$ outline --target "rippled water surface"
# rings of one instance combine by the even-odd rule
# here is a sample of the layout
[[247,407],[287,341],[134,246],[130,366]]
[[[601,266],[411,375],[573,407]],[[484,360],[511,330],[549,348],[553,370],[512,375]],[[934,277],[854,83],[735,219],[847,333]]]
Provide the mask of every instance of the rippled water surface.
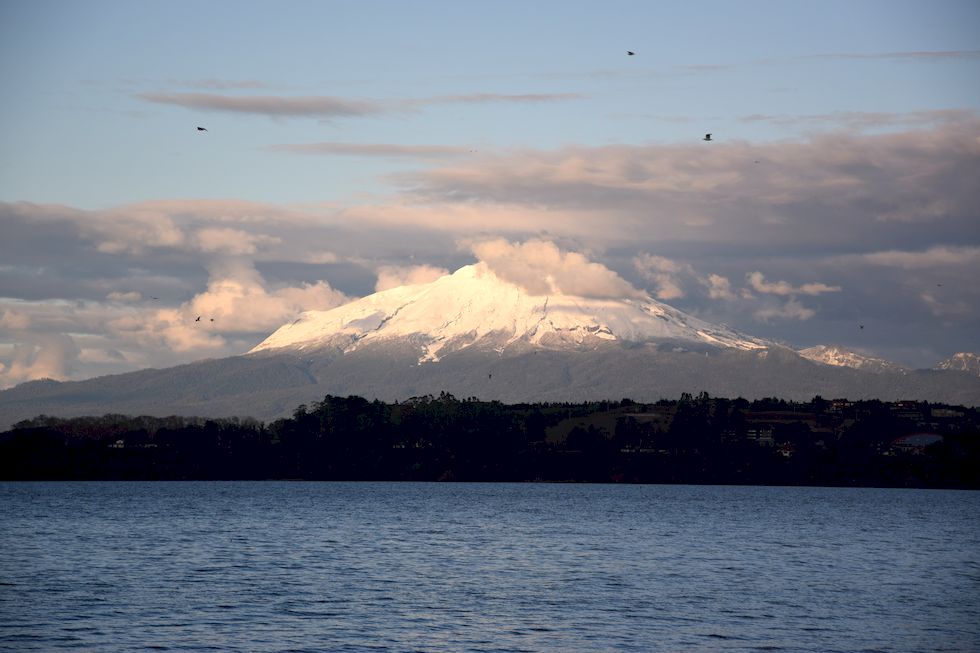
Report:
[[16,651],[88,650],[363,651],[980,651],[980,493],[907,490],[737,487],[508,484],[286,483],[156,483],[0,483],[0,649]]

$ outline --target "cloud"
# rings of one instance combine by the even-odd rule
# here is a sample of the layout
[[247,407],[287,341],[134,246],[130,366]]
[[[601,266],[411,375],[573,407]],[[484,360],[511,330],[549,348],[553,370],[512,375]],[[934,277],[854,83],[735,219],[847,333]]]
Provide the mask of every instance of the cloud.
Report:
[[32,334],[22,339],[0,363],[0,388],[10,387],[22,382],[46,378],[64,380],[68,378],[72,370],[73,365],[78,359],[80,351],[72,338],[63,334]]
[[[73,240],[73,247],[77,248],[79,238],[93,243],[98,252],[112,256],[130,255],[144,258],[151,253],[168,250],[236,254],[254,254],[280,244],[281,236],[271,236],[263,231],[274,229],[278,231],[316,227],[322,218],[322,213],[293,210],[267,204],[237,200],[171,200],[143,202],[96,211],[84,211],[62,206],[39,205],[27,203],[0,204],[0,222],[5,232],[14,235],[8,240],[19,250],[25,243],[15,244],[17,239],[37,238],[43,231],[50,250],[52,241],[58,238]],[[0,246],[0,254],[5,261],[16,258],[15,252]]]
[[703,280],[708,289],[710,298],[731,301],[735,300],[736,296],[731,288],[731,284],[728,278],[717,274],[711,273]]
[[[309,256],[331,261],[324,246],[339,229],[323,222],[326,209],[316,207],[295,209],[242,201],[177,200],[143,203],[96,211],[80,211],[67,207],[26,204],[0,204],[0,316],[0,362],[4,367],[3,383],[9,384],[41,376],[77,378],[187,362],[206,356],[227,356],[242,353],[303,310],[334,307],[350,297],[319,277],[324,270],[300,262]],[[72,350],[54,348],[64,335],[76,342],[81,353],[54,367],[52,355]],[[357,264],[345,262],[332,266],[331,272],[356,276]],[[351,253],[345,260],[353,259],[355,238],[335,243]],[[374,284],[373,273],[366,265],[362,271],[366,283]],[[261,275],[256,266],[263,263],[270,276]],[[154,239],[165,232],[162,244]],[[368,240],[370,233],[355,236]]]
[[326,118],[364,116],[383,112],[386,108],[379,103],[365,100],[353,100],[330,96],[286,97],[276,96],[235,96],[201,93],[144,93],[137,97],[150,102],[180,106],[185,108],[225,112],[266,115],[272,117],[307,117]]
[[970,305],[961,299],[957,298],[938,298],[936,293],[931,291],[920,292],[919,297],[927,306],[932,314],[938,317],[959,316],[969,316],[972,312]]
[[588,297],[605,298],[643,297],[642,293],[606,266],[589,261],[584,255],[574,252],[563,252],[552,242],[541,240],[531,240],[521,243],[512,243],[502,238],[472,243],[469,247],[475,256],[500,278],[520,286],[533,295],[563,294]]
[[772,306],[759,309],[754,312],[755,318],[764,322],[768,322],[777,319],[799,320],[803,321],[811,319],[815,315],[815,311],[804,306],[798,302],[795,298],[791,298],[784,304],[780,306]]
[[576,93],[519,94],[478,93],[435,96],[426,98],[398,99],[380,101],[324,96],[229,95],[195,92],[156,92],[138,94],[137,98],[150,102],[184,107],[190,109],[281,117],[334,118],[367,116],[396,111],[411,111],[421,106],[458,103],[475,104],[508,102],[521,104],[572,100],[584,97]]
[[304,262],[317,265],[326,264],[334,264],[340,262],[340,257],[335,253],[328,251],[319,251],[310,254],[304,258]]
[[801,294],[806,295],[817,295],[830,292],[841,292],[841,286],[830,286],[822,283],[812,282],[803,284],[800,286],[793,286],[785,281],[771,282],[766,282],[762,273],[757,270],[746,275],[752,288],[758,292],[765,294],[771,294],[785,296],[797,295]]
[[125,292],[114,291],[109,293],[106,297],[108,300],[118,302],[136,302],[142,299],[141,293],[135,291]]
[[[561,214],[566,227],[606,240],[634,240],[639,229],[655,230],[661,242],[673,241],[729,243],[737,246],[755,243],[823,246],[889,240],[886,246],[914,241],[928,231],[913,225],[944,222],[946,238],[954,229],[967,237],[974,228],[975,207],[980,204],[980,189],[971,173],[980,167],[980,139],[963,137],[980,131],[980,123],[974,113],[969,121],[939,124],[928,130],[867,135],[847,132],[816,135],[804,142],[780,142],[756,145],[736,141],[710,144],[580,147],[566,147],[551,151],[510,151],[395,176],[405,186],[404,201],[422,206],[522,209],[528,215],[527,230],[550,228],[551,215]],[[909,228],[881,229],[882,223],[909,223]]]
[[224,227],[222,228],[204,228],[197,231],[194,238],[194,245],[203,252],[217,252],[229,254],[254,254],[262,247],[278,244],[282,242],[280,238],[259,234],[251,234],[241,230]]
[[210,266],[207,288],[176,308],[166,308],[146,313],[122,317],[110,323],[109,327],[122,337],[136,340],[148,346],[166,347],[177,352],[202,351],[224,346],[224,335],[238,333],[269,333],[306,310],[325,310],[348,302],[349,298],[323,281],[298,286],[271,289],[250,262],[238,259],[216,261]]
[[177,248],[185,245],[185,234],[169,216],[147,216],[136,213],[123,215],[119,212],[112,211],[101,214],[102,219],[80,225],[83,231],[97,236],[100,240],[97,247],[100,252],[115,254],[126,252],[138,255],[148,248]]
[[685,294],[681,287],[680,275],[685,274],[694,277],[694,271],[690,265],[676,262],[664,257],[644,253],[634,258],[633,263],[640,276],[654,284],[656,288],[654,295],[659,299],[668,300],[682,298]]
[[907,269],[916,269],[972,265],[980,265],[980,247],[972,246],[936,246],[923,251],[901,251],[895,250],[869,253],[859,256],[863,260],[877,266],[897,267]]
[[414,266],[383,266],[378,269],[378,279],[374,290],[378,292],[402,286],[429,283],[450,273],[448,269],[427,265],[418,265]]
[[430,159],[457,156],[470,152],[470,148],[451,146],[429,145],[405,145],[377,143],[369,144],[334,142],[319,142],[321,143],[271,145],[266,148],[273,151],[300,154],[341,155],[369,157],[396,157]]
[[31,323],[30,317],[23,313],[10,309],[5,309],[0,312],[0,329],[14,331],[22,331],[28,329]]

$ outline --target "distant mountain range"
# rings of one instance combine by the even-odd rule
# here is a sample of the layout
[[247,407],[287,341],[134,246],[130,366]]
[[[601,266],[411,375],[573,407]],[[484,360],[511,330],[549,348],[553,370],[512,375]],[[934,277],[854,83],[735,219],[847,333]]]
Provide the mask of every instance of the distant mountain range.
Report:
[[444,391],[512,403],[531,401],[574,401],[631,398],[642,402],[704,391],[716,396],[775,397],[803,400],[816,396],[893,400],[909,398],[969,405],[980,405],[980,356],[960,353],[931,370],[915,370],[834,347],[813,347],[800,352],[692,317],[642,293],[625,299],[577,296],[553,292],[530,293],[520,285],[500,278],[482,263],[463,268],[432,283],[401,287],[371,295],[329,311],[311,311],[281,328],[247,354],[164,369],[150,369],[74,382],[34,381],[0,392],[0,429],[35,415],[69,416],[112,413],[157,415],[248,416],[266,420],[291,414],[298,404],[321,400],[326,394],[357,395],[389,401]]

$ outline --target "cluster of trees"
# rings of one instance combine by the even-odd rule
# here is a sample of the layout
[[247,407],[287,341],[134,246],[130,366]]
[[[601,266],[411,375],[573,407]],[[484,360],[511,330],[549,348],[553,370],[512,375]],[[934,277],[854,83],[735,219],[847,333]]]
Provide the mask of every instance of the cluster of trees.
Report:
[[[654,482],[854,485],[980,488],[980,417],[974,409],[947,406],[944,412],[923,403],[910,406],[875,401],[832,403],[818,397],[802,403],[773,399],[753,401],[685,395],[645,406],[625,399],[619,402],[505,404],[458,398],[445,393],[393,403],[332,396],[295,410],[292,417],[265,424],[253,420],[108,416],[65,419],[40,417],[20,423],[0,437],[0,479],[273,479]],[[920,449],[898,449],[891,446],[897,437],[922,431],[924,427],[943,437]]]

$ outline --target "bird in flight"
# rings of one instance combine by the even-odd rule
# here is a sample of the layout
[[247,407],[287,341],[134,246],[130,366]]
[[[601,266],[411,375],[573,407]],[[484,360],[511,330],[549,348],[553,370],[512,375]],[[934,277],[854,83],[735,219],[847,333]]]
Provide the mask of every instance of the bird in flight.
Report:
[[862,324],[860,324],[859,327],[862,331],[864,329],[864,325]]
[[636,54],[632,51],[627,51],[627,55],[629,56],[633,56]]
[[196,131],[208,131],[206,128],[198,126],[196,129],[198,130]]
[[703,139],[705,141],[712,141],[712,134],[710,133],[706,133]]
[[199,322],[201,320],[201,316],[197,316],[197,319],[196,317],[195,322]]

